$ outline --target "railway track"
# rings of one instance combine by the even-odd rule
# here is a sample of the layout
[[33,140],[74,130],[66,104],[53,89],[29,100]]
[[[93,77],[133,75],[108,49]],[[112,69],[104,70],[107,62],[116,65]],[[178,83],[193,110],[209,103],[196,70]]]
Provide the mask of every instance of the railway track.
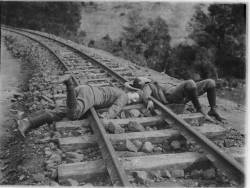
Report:
[[[216,167],[230,178],[235,180],[239,184],[243,184],[244,180],[244,169],[241,163],[240,163],[233,158],[238,156],[231,156],[220,149],[207,137],[211,138],[223,134],[222,129],[218,129],[219,125],[204,124],[201,126],[195,127],[191,125],[194,120],[202,122],[203,118],[201,114],[176,114],[167,107],[152,97],[151,98],[157,108],[154,115],[146,113],[144,104],[139,104],[129,105],[125,107],[117,119],[100,119],[97,114],[108,109],[97,109],[91,108],[87,119],[76,121],[62,121],[55,124],[56,131],[60,132],[61,137],[57,139],[60,147],[64,152],[86,151],[93,147],[94,149],[90,153],[99,147],[100,151],[95,159],[64,164],[58,165],[58,179],[61,184],[68,178],[74,178],[80,181],[86,181],[94,178],[99,175],[108,174],[113,185],[124,186],[132,186],[134,175],[140,180],[143,175],[142,171],[157,171],[163,173],[165,169],[171,169],[182,165],[182,169],[186,169],[192,164],[204,156]],[[99,58],[71,42],[59,38],[48,34],[30,30],[19,29],[7,27],[1,27],[1,29],[26,37],[40,44],[44,48],[50,51],[52,55],[56,58],[59,68],[63,69],[63,74],[73,74],[75,85],[86,84],[103,87],[108,85],[124,89],[124,82],[134,79],[136,75],[127,67],[122,66],[118,63],[111,62]],[[172,138],[183,137],[190,145],[200,146],[193,150],[196,152],[188,152],[170,153],[168,148],[163,149],[165,145],[169,145]],[[53,89],[49,91],[51,94],[47,96],[50,100],[59,101],[65,99],[65,88],[61,85],[52,84],[61,75],[51,75],[50,79]],[[141,152],[133,146],[140,145],[142,149],[146,143],[153,143],[153,148],[151,152]],[[134,123],[141,125],[143,130],[139,132],[132,131],[129,127]],[[135,109],[140,114],[132,118],[130,112]],[[111,126],[115,131],[110,131]],[[210,127],[210,131],[205,127]]]

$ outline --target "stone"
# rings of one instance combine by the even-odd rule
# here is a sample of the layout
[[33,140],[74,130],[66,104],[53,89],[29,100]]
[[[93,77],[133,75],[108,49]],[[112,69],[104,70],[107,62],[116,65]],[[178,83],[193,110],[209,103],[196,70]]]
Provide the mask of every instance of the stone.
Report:
[[177,150],[181,148],[181,145],[179,141],[175,140],[173,140],[170,144],[170,145],[172,149]]
[[152,152],[154,147],[151,142],[145,142],[143,145],[141,150],[144,152],[148,153]]
[[140,140],[134,140],[132,141],[134,145],[139,149],[137,150],[140,150],[143,144]]
[[19,178],[19,181],[22,181],[25,177],[25,175],[21,175]]
[[52,168],[50,171],[51,171],[50,176],[50,178],[54,180],[57,179],[58,175],[58,172],[56,168]]
[[130,151],[137,152],[138,150],[138,149],[130,140],[126,140],[126,148]]
[[45,154],[48,158],[49,157],[52,155],[52,152],[49,150],[45,150]]
[[193,178],[198,178],[202,176],[202,172],[204,171],[200,170],[194,169],[196,170],[192,170],[190,176]]
[[40,182],[44,180],[45,180],[45,175],[41,173],[36,173],[38,174],[34,174],[33,177],[35,181]]
[[125,129],[119,126],[120,127],[115,127],[114,133],[117,134],[125,133]]
[[79,185],[78,181],[77,181],[73,179],[69,178],[68,180],[67,178],[67,182],[69,182],[70,186],[78,186]]
[[54,144],[56,143],[50,142],[49,145],[52,150],[56,150],[57,148],[58,147]]
[[116,126],[112,123],[110,123],[107,125],[107,129],[106,127],[107,131],[109,131],[110,133],[114,133],[115,131]]
[[49,183],[50,186],[60,186],[56,181],[52,181],[52,179]]
[[144,129],[147,131],[151,131],[154,130],[150,127],[148,126]]
[[145,131],[145,128],[140,124],[134,121],[130,121],[128,124],[128,130],[130,131],[137,132],[141,132]]
[[172,177],[170,173],[167,169],[161,171],[161,176],[165,178],[171,178]]
[[182,169],[175,169],[171,171],[171,173],[172,177],[179,178],[181,178],[185,176],[184,170]]
[[53,161],[53,163],[60,164],[62,160],[61,156],[59,154],[55,153],[53,153],[49,159],[51,161]]
[[162,152],[162,148],[160,147],[154,147],[153,150],[155,152]]
[[121,118],[124,119],[126,118],[126,115],[124,111],[122,111],[120,115]]
[[23,94],[21,93],[15,92],[13,95],[14,98],[22,98],[23,96]]
[[87,183],[83,185],[81,186],[83,187],[94,187],[91,183]]
[[143,184],[147,184],[151,182],[150,178],[149,180],[148,177],[148,176],[147,172],[143,171],[135,171],[133,174],[134,177],[137,182]]
[[215,178],[216,174],[216,172],[214,168],[209,168],[211,169],[207,169],[203,171],[203,177],[206,179],[211,179]]
[[129,113],[131,117],[139,117],[141,113],[140,112],[138,109],[133,109],[129,110]]
[[153,170],[154,171],[150,171],[148,174],[148,176],[152,179],[157,180],[161,179],[161,171],[159,170]]

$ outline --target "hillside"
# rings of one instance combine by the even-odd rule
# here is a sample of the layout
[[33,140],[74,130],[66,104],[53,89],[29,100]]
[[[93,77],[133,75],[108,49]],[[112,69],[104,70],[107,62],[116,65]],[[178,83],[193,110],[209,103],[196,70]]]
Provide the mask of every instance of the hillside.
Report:
[[127,19],[128,15],[131,11],[135,11],[139,12],[142,17],[146,19],[151,18],[153,19],[159,16],[164,19],[169,26],[170,35],[172,39],[171,41],[171,45],[177,44],[183,40],[187,35],[188,33],[186,29],[187,24],[194,12],[195,3],[169,3],[165,2],[155,3],[150,2],[136,3],[131,2],[127,3],[121,2],[97,2],[95,3],[86,3],[82,6],[81,15],[81,25],[79,31],[86,31],[85,43],[91,40],[96,40],[100,39],[108,34],[110,38],[115,39],[119,37],[124,26],[128,25],[127,24]]

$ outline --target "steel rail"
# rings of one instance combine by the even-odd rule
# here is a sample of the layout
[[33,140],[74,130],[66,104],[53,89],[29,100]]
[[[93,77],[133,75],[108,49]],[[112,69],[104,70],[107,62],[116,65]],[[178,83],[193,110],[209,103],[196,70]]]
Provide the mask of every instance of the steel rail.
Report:
[[[227,176],[242,184],[245,178],[245,175],[243,166],[239,163],[232,157],[221,152],[218,146],[217,146],[203,135],[190,126],[187,122],[180,118],[168,108],[156,99],[152,97],[149,98],[164,112],[164,114],[176,122],[176,125],[184,135],[184,136],[188,136],[195,140],[197,144],[201,145],[207,154],[206,155],[208,158],[210,160],[220,169],[225,172]],[[93,61],[100,65],[116,77],[123,83],[129,81],[127,80],[117,73],[111,70],[105,65],[104,65],[91,57],[88,58]],[[84,53],[72,46],[69,47],[73,48],[81,53]],[[59,42],[63,44],[64,43],[54,38],[51,40],[54,40]],[[38,35],[43,36],[43,33]],[[64,44],[64,45],[69,46],[68,44]],[[84,56],[88,56],[85,53]]]
[[[99,139],[97,139],[102,153],[103,159],[106,163],[107,164],[106,166],[111,179],[113,185],[130,187],[131,185],[128,179],[124,169],[118,160],[117,156],[116,156],[114,148],[113,148],[111,143],[106,134],[104,127],[99,118],[95,109],[92,107],[90,110],[94,123],[90,124],[95,134]],[[44,47],[50,51],[57,59],[60,63],[62,63],[65,69],[70,72],[70,70],[59,56],[49,47],[45,44],[38,40],[21,32],[26,32],[24,31],[14,31],[17,29],[13,29],[5,28],[4,29],[24,36],[32,40],[37,42]],[[74,81],[77,86],[79,85],[79,84],[76,78],[72,75]]]

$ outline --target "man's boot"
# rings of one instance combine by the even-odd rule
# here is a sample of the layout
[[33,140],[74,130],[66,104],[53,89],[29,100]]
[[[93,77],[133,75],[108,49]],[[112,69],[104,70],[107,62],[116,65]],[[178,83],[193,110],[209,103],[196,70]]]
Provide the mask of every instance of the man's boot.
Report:
[[68,112],[68,117],[71,119],[75,119],[77,106],[77,101],[75,92],[74,88],[74,84],[72,78],[73,77],[70,77],[63,82],[66,86],[67,92],[67,102],[66,100],[67,104]]
[[207,90],[207,96],[209,104],[211,108],[209,112],[208,113],[209,116],[211,116],[215,117],[218,121],[222,121],[226,119],[222,117],[221,117],[217,111],[216,110],[216,90],[215,88],[211,88]]
[[52,114],[48,112],[42,112],[42,113],[36,116],[32,117],[30,117],[20,120],[17,121],[18,127],[18,129],[23,137],[25,137],[25,133],[29,130],[32,129],[37,128],[42,125],[46,123],[52,123],[54,119]]

